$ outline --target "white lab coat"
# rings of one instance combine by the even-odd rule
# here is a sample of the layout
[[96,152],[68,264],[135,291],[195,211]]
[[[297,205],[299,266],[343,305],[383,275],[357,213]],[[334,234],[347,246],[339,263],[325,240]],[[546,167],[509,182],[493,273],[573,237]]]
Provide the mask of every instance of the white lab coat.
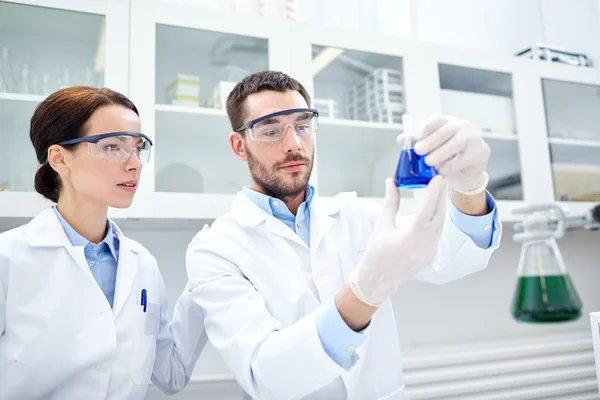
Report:
[[[310,208],[310,248],[285,224],[265,212],[239,192],[233,203],[231,212],[218,218],[209,230],[198,234],[189,245],[186,266],[194,300],[205,312],[205,326],[209,339],[249,397],[264,400],[309,399],[348,400],[407,399],[401,364],[401,355],[396,323],[390,300],[386,301],[376,313],[366,333],[367,338],[357,351],[359,360],[348,370],[339,366],[325,353],[318,335],[314,312],[342,288],[362,255],[380,209],[375,204],[360,201],[354,193],[343,193],[332,199],[315,197]],[[436,260],[430,267],[416,275],[414,280],[442,284],[485,268],[494,249],[499,245],[501,226],[496,226],[492,247],[482,250],[447,217]]]
[[[113,310],[93,277],[85,258],[83,248],[71,245],[54,211],[49,207],[26,225],[0,234],[0,400],[65,400],[144,399],[150,379],[163,390],[172,393],[180,390],[187,384],[195,363],[206,342],[202,311],[191,302],[189,291],[185,290],[177,305],[173,323],[167,324],[167,295],[155,258],[142,246],[115,229],[120,245]],[[141,290],[146,288],[148,304],[145,314],[141,305]]]

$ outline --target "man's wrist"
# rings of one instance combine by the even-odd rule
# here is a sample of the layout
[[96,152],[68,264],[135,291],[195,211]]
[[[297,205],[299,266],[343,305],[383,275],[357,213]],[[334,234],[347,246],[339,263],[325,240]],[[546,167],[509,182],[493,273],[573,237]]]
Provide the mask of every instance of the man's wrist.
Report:
[[353,330],[357,332],[362,331],[369,323],[377,308],[367,304],[359,299],[352,290],[349,285],[345,285],[338,293],[335,298],[335,304],[344,322]]
[[462,213],[466,215],[473,216],[480,216],[488,214],[490,212],[487,201],[486,192],[484,191],[475,195],[466,195],[452,189],[450,194],[452,202],[457,209]]

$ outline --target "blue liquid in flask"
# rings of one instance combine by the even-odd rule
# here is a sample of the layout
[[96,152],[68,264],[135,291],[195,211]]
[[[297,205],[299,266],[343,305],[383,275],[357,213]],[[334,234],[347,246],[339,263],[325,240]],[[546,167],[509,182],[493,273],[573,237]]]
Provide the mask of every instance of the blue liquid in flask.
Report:
[[413,148],[402,150],[396,171],[394,180],[397,187],[408,189],[424,188],[437,173],[435,168],[427,165],[424,160],[425,156],[420,156],[416,154]]

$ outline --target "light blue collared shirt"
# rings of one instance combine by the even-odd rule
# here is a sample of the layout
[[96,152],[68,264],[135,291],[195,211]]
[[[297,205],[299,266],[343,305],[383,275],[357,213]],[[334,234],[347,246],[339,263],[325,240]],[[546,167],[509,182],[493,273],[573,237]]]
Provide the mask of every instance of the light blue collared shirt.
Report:
[[243,188],[242,193],[256,204],[264,211],[273,216],[281,221],[299,235],[302,240],[310,247],[310,205],[314,196],[314,187],[309,186],[306,193],[306,200],[299,206],[295,217],[289,210],[283,201],[252,190],[248,187]]
[[[318,309],[315,315],[318,333],[325,352],[339,365],[347,369],[358,359],[355,351],[366,339],[364,333],[366,329],[360,332],[356,332],[349,328],[339,313],[333,297],[325,303],[322,307]],[[314,194],[314,189],[311,185],[307,191],[306,200],[299,207],[296,216],[291,213],[283,201],[252,190],[248,187],[243,188],[242,193],[256,204],[264,211],[282,221],[302,238],[305,243],[310,247],[310,207]],[[471,238],[478,247],[486,249],[491,245],[497,216],[497,211],[492,196],[486,192],[487,207],[491,210],[488,214],[481,216],[468,216],[459,211],[450,200],[449,212],[452,220],[459,229]]]
[[107,234],[103,241],[96,245],[90,242],[74,230],[61,215],[55,205],[53,208],[70,242],[74,246],[80,246],[84,247],[84,252],[87,263],[94,278],[103,292],[112,308],[113,304],[115,289],[117,268],[119,253],[119,241],[110,222],[107,222]]

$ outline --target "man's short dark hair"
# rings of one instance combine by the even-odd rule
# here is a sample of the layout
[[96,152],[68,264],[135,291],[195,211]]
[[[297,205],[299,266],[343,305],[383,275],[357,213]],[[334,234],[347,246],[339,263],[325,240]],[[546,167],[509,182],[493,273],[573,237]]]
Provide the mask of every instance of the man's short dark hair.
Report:
[[255,93],[268,90],[283,92],[290,90],[295,90],[299,92],[305,100],[309,108],[311,104],[310,97],[306,90],[299,81],[280,71],[262,71],[253,74],[246,77],[236,85],[228,96],[226,103],[226,109],[233,130],[237,129],[244,124],[245,113],[245,102],[248,96]]

